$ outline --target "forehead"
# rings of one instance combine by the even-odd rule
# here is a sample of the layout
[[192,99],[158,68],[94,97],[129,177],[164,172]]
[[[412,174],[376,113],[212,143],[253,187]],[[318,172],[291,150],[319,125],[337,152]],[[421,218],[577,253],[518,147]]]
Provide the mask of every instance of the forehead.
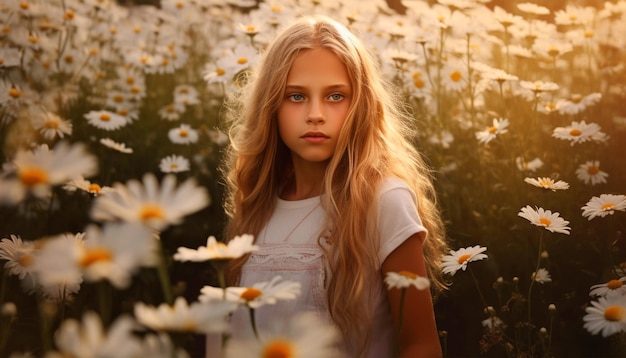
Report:
[[332,85],[341,84],[350,85],[350,80],[346,65],[342,61],[333,51],[323,48],[316,48],[302,51],[296,57],[290,69],[287,79],[287,85],[301,86],[321,84],[332,82]]

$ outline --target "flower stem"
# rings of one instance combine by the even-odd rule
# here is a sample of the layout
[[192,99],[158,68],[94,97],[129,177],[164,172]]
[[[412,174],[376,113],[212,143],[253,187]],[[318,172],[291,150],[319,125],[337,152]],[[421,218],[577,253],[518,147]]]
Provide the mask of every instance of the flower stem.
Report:
[[157,267],[157,271],[163,294],[165,302],[170,305],[173,304],[173,296],[171,284],[169,276],[168,268],[167,268],[165,256],[161,253]]
[[249,314],[252,328],[256,339],[260,341],[256,323],[255,314],[254,308],[250,307],[249,308]]
[[480,298],[482,302],[485,309],[488,307],[487,303],[484,297],[480,288],[476,277],[473,272],[471,268],[472,267],[468,265],[468,269],[476,287]]
[[538,250],[537,259],[533,276],[531,277],[531,281],[529,285],[528,296],[528,330],[529,350],[532,345],[531,329],[532,315],[532,304],[531,306],[532,299],[531,295],[535,280],[535,276],[539,268],[541,260],[541,256],[543,239],[543,229],[541,229],[540,234],[538,246]]
[[403,312],[405,300],[406,292],[406,287],[403,287],[401,291],[400,301],[400,305],[398,323],[398,335],[401,331],[403,326],[404,317]]

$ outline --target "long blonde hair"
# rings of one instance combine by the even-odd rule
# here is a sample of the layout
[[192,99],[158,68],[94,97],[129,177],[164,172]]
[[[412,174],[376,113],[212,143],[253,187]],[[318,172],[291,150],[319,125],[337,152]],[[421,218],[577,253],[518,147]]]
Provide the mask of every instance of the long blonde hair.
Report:
[[[378,239],[375,234],[377,192],[385,178],[396,177],[405,181],[416,194],[419,213],[428,234],[424,243],[424,253],[428,272],[435,294],[445,287],[440,266],[441,257],[447,250],[442,223],[429,169],[412,143],[412,117],[404,111],[400,101],[392,96],[393,91],[383,79],[375,59],[358,38],[345,27],[332,19],[316,16],[302,18],[281,32],[268,47],[260,64],[250,77],[246,88],[231,99],[228,108],[232,120],[231,143],[225,164],[227,185],[226,210],[230,218],[226,231],[227,239],[246,233],[257,235],[273,212],[279,191],[291,174],[291,161],[288,149],[279,137],[277,123],[277,110],[283,98],[286,81],[291,65],[301,51],[316,48],[326,48],[334,52],[346,65],[353,91],[350,109],[339,136],[335,152],[327,167],[323,187],[322,204],[327,214],[327,227],[330,231],[330,249],[325,251],[332,273],[326,290],[330,314],[349,342],[354,342],[353,350],[362,353],[366,349],[372,320],[370,307],[367,300],[373,288],[368,283],[374,275],[380,275],[380,263],[377,258]],[[232,263],[230,273],[231,283],[237,283],[241,268],[247,257]]]

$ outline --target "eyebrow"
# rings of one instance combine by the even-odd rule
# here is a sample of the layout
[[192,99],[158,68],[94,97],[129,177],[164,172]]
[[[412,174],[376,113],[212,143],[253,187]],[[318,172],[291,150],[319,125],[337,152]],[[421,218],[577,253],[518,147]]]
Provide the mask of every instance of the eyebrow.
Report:
[[[323,89],[330,90],[334,90],[339,89],[343,90],[347,90],[351,87],[347,84],[337,84],[329,86],[328,86]],[[285,90],[305,90],[308,88],[305,86],[287,84],[285,87]]]

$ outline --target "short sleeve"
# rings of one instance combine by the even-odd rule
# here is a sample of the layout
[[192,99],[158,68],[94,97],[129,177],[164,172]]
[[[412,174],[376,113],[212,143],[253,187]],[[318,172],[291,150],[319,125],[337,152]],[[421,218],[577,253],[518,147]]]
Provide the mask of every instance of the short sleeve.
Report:
[[427,232],[419,216],[416,201],[416,197],[414,193],[405,182],[396,178],[385,180],[381,187],[379,194],[378,217],[378,226],[380,241],[378,256],[380,263],[384,262],[387,256],[414,234],[420,232]]

